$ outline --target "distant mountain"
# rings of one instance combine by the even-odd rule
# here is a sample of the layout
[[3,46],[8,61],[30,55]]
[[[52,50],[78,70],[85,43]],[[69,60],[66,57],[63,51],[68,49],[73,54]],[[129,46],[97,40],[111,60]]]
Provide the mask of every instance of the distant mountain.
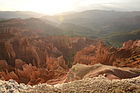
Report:
[[0,19],[4,19],[17,18],[26,18],[33,17],[37,18],[43,16],[44,14],[37,13],[28,11],[0,11]]
[[[127,12],[111,11],[95,10],[88,10],[90,11],[86,11],[77,13],[62,15],[53,16],[48,18],[48,20],[54,21],[55,18],[55,22],[58,22],[62,24],[63,23],[69,23],[73,24],[78,25],[92,29],[94,31],[104,31],[109,32],[118,31],[133,30],[134,28],[138,28],[140,23],[140,14],[139,10],[138,12]],[[61,22],[60,19],[61,19],[63,18],[63,19]],[[129,25],[129,29],[128,27]],[[119,28],[121,29],[118,29]]]
[[[140,11],[124,12],[126,11],[113,11],[95,10],[91,10],[87,11],[81,12],[67,14],[52,16],[45,16],[41,18],[46,18],[46,19],[56,23],[60,25],[57,26],[70,34],[73,33],[73,35],[80,32],[81,37],[82,36],[97,37],[101,39],[102,39],[106,38],[111,39],[116,38],[116,36],[115,34],[117,33],[117,37],[119,37],[117,39],[119,43],[122,42],[132,39],[139,39],[139,36],[140,34],[135,34],[138,36],[134,36],[134,38],[130,37],[132,38],[129,37],[132,31],[139,29],[140,29]],[[123,38],[122,35],[122,33],[126,34]],[[121,35],[122,38],[119,38],[121,36],[118,36],[119,35]],[[129,36],[128,34],[125,33],[129,33]],[[82,27],[81,28],[81,29],[78,28]],[[110,41],[112,40],[108,40]]]
[[61,36],[63,31],[61,29],[54,26],[50,24],[46,21],[45,22],[41,20],[38,18],[29,18],[25,19],[16,18],[12,19],[0,21],[0,32],[5,31],[7,30],[4,30],[9,28],[11,31],[12,27],[14,29],[18,29],[16,30],[14,31],[18,31],[17,30],[19,31],[19,30],[23,32],[19,32],[21,33],[22,33],[22,35],[30,36],[31,34],[31,36],[36,35],[44,36],[55,35],[60,35],[61,33]]
[[[131,40],[135,40],[139,39],[139,36],[140,34],[138,33],[134,35],[132,34],[134,30],[135,31],[140,29],[140,11],[124,12],[126,11],[114,11],[96,10],[90,10],[81,12],[65,13],[67,14],[64,13],[60,15],[50,16],[48,16],[32,12],[18,12],[20,11],[15,12],[1,11],[0,14],[0,20],[8,19],[13,18],[24,18],[35,17],[39,17],[39,19],[36,19],[41,21],[41,24],[40,22],[32,21],[28,26],[29,28],[29,25],[31,29],[42,30],[46,33],[50,35],[58,35],[75,36],[79,36],[93,38],[95,39],[96,38],[104,40],[107,44],[113,44],[113,46],[121,46],[122,42],[124,42],[133,39]],[[43,33],[43,35],[47,35],[45,34]],[[56,28],[54,29],[51,28]],[[34,25],[34,29],[33,27]]]

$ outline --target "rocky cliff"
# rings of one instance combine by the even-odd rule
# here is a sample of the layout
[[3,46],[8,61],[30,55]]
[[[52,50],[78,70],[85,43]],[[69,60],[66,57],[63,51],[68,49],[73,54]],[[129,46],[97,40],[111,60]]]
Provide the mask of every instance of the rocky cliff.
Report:
[[65,77],[66,74],[68,70],[72,65],[73,58],[76,52],[87,46],[96,44],[97,40],[92,40],[82,37],[77,37],[57,36],[48,36],[48,34],[52,31],[60,31],[55,27],[50,26],[52,25],[47,24],[42,21],[38,19],[30,18],[32,19],[13,19],[6,21],[4,21],[0,22],[0,27],[1,25],[0,32],[0,78],[4,80],[14,79],[15,80],[20,83],[30,84],[30,85],[47,82],[52,82],[51,79],[54,80],[60,77]]
[[135,40],[137,41],[131,41],[125,42],[121,48],[117,48],[109,47],[106,46],[101,42],[95,45],[92,45],[81,50],[77,52],[75,56],[74,57],[74,64],[78,63],[90,65],[88,64],[94,64],[101,63],[101,64],[117,66],[122,67],[135,67],[140,68],[140,40]]
[[[98,64],[98,63],[106,65],[122,67],[140,68],[140,40],[135,41],[131,41],[125,42],[121,48],[115,48],[106,46],[102,42],[98,40],[94,40],[83,37],[70,37],[59,35],[60,29],[44,22],[44,21],[34,18],[29,19],[12,19],[5,21],[0,22],[0,79],[5,80],[14,79],[19,83],[23,83],[33,85],[46,82],[50,84],[55,84],[70,81],[68,78],[70,72],[70,68],[74,65],[78,63],[82,64],[91,65]],[[112,68],[106,69],[105,70],[106,66],[100,66],[105,69],[101,72],[95,73],[93,70],[92,75],[93,77],[101,74],[108,73],[107,77],[122,79],[122,77],[116,76],[116,72],[120,71],[125,74],[123,78],[127,78],[127,74],[133,77],[140,75],[137,71],[124,71],[124,69]],[[58,33],[58,35],[54,35],[53,33]],[[86,73],[88,78],[89,73]],[[83,77],[77,78],[82,79]],[[53,35],[54,36],[50,36],[50,34]]]

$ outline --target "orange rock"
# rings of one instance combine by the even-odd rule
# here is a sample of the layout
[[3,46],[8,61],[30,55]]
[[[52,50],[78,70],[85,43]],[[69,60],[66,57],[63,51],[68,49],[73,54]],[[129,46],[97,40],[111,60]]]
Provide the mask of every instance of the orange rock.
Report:
[[[74,58],[74,64],[78,63],[90,65],[91,63],[92,65],[95,64],[99,63],[107,65],[121,66],[134,67],[138,67],[139,69],[140,65],[139,67],[140,61],[139,62],[140,58],[139,54],[140,56],[139,40],[135,41],[129,41],[124,43],[122,48],[115,49],[115,48],[108,47],[104,45],[102,44],[104,43],[98,43],[98,44],[87,47],[77,52]],[[130,59],[131,61],[131,62],[129,61]]]
[[[125,43],[124,43],[122,48],[114,48],[105,46],[101,41],[88,39],[84,37],[79,37],[57,36],[49,36],[49,33],[56,32],[54,33],[59,33],[60,29],[57,28],[45,23],[39,19],[33,18],[30,19],[13,19],[6,21],[0,22],[0,31],[1,29],[0,36],[0,79],[8,80],[11,79],[15,79],[17,82],[22,83],[34,85],[35,84],[49,82],[47,83],[55,84],[59,82],[63,82],[61,78],[58,77],[62,77],[62,78],[66,77],[66,75],[70,67],[74,64],[79,63],[83,64],[92,65],[99,63],[109,65],[119,66],[122,67],[122,66],[135,67],[140,68],[139,63],[140,65],[140,50],[138,46],[140,46],[140,40],[134,41],[129,41]],[[115,77],[115,76],[109,74],[108,77],[110,78]],[[48,33],[46,34],[44,36],[44,33]],[[50,30],[52,31],[47,31]]]

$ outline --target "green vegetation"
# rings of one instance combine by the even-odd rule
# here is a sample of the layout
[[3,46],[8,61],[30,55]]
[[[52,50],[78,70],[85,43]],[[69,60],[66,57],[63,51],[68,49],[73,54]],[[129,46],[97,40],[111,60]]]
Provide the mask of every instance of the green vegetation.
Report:
[[79,36],[88,37],[97,38],[96,34],[97,32],[91,30],[91,29],[81,26],[73,24],[68,23],[64,23],[60,25],[59,28],[61,28],[63,31],[63,35],[69,36],[73,36],[71,37],[75,36]]
[[106,43],[106,44],[115,46],[116,47],[120,47],[121,46],[123,42],[125,42],[129,40],[136,40],[140,39],[140,28],[139,30],[131,31],[127,33],[126,32],[114,33],[111,34],[104,38],[104,40]]

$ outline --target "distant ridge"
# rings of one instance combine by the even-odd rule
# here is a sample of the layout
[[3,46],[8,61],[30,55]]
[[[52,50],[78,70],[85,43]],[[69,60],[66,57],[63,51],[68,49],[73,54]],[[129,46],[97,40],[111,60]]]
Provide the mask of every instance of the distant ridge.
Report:
[[38,18],[44,15],[44,14],[34,12],[28,11],[0,11],[0,19],[4,18],[3,19],[17,18],[26,18],[33,17]]

